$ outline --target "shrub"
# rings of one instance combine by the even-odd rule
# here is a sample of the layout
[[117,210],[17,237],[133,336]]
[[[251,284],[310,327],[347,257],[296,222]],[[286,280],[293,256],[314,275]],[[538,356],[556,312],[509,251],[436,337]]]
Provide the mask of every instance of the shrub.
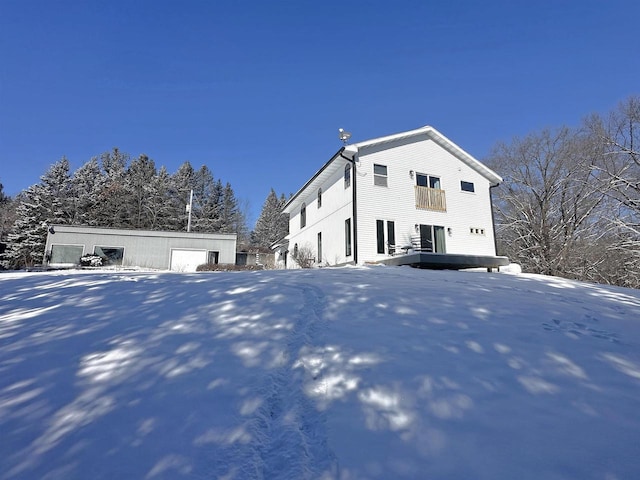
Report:
[[99,267],[103,265],[103,260],[100,256],[93,254],[84,254],[80,259],[80,265],[86,267]]
[[245,265],[223,264],[202,264],[196,267],[196,271],[244,271],[263,270],[263,266],[259,265]]
[[299,265],[299,267],[304,269],[313,267],[315,263],[314,253],[311,247],[306,245],[294,250],[291,255],[292,259]]

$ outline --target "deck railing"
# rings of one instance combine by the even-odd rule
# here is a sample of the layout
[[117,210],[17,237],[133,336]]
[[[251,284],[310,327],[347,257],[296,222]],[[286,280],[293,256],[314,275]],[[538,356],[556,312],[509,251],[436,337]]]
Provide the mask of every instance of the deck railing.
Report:
[[415,186],[415,198],[416,208],[426,210],[446,212],[446,199],[444,190],[431,188],[422,186]]

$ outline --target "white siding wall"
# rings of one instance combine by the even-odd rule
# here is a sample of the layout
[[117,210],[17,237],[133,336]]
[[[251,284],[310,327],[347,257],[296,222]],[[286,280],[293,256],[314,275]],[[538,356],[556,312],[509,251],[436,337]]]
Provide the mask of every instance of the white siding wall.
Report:
[[[345,248],[344,225],[346,219],[352,217],[352,198],[353,178],[349,188],[344,189],[344,166],[348,162],[337,160],[338,168],[322,186],[322,206],[318,209],[317,198],[317,190],[309,191],[306,196],[301,199],[306,202],[306,226],[300,229],[300,208],[290,214],[289,255],[288,268],[296,268],[291,258],[296,243],[301,248],[305,246],[311,248],[318,264],[329,265],[337,265],[352,261],[354,256],[345,257]],[[323,259],[317,259],[317,236],[320,231],[322,235],[322,241]]]
[[[393,220],[395,224],[396,245],[400,245],[410,240],[411,235],[417,235],[415,224],[436,225],[451,229],[451,235],[446,234],[446,253],[494,255],[495,251],[488,180],[433,141],[424,136],[409,142],[399,142],[392,148],[383,149],[379,146],[360,151],[358,170],[358,217],[359,263],[378,260],[387,256],[377,254],[376,233],[376,220]],[[415,173],[438,176],[441,181],[441,188],[446,191],[447,213],[415,209],[414,187],[416,180]],[[373,179],[373,164],[387,165],[388,187],[376,186]],[[475,194],[461,191],[460,181],[474,182]],[[469,228],[484,229],[484,235],[472,235]],[[414,177],[410,177],[410,170],[414,170]]]

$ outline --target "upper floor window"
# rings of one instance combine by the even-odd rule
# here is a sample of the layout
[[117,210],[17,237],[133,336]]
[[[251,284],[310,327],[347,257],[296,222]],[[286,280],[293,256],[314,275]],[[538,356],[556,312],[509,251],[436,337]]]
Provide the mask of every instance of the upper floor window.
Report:
[[306,225],[306,203],[303,203],[301,207],[300,216],[300,228],[304,228]]
[[320,208],[321,208],[322,204],[322,190],[323,189],[319,188],[317,194],[317,207]]
[[461,186],[461,190],[467,192],[475,192],[474,183],[470,182],[462,181],[460,182]]
[[383,186],[387,186],[387,166],[384,165],[374,164],[374,185]]
[[346,164],[345,166],[344,173],[344,187],[345,189],[349,187],[350,187],[351,179],[351,168],[350,164]]
[[441,189],[441,185],[440,178],[435,176],[420,174],[416,174],[416,182],[417,186],[427,187],[435,189]]

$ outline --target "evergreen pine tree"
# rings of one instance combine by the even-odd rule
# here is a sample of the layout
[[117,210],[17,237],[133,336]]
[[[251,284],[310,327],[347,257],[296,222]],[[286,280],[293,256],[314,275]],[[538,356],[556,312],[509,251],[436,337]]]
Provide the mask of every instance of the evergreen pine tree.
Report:
[[[257,246],[266,248],[275,242],[283,238],[288,232],[288,219],[286,219],[286,215],[282,214],[282,207],[284,203],[284,195],[279,199],[273,188],[272,188],[263,205],[261,213],[256,223],[253,236],[253,241]],[[287,228],[284,228],[285,219]]]
[[153,195],[154,182],[153,181],[157,174],[154,161],[142,153],[138,158],[131,162],[127,170],[125,178],[126,206],[125,206],[127,222],[130,227],[136,229],[151,229],[154,222],[154,213],[149,203]]
[[150,228],[154,230],[172,230],[175,225],[173,218],[173,213],[170,202],[171,182],[171,177],[163,165],[153,179],[151,193],[148,204],[152,220]]
[[42,264],[48,226],[54,224],[69,224],[73,216],[70,188],[69,163],[65,157],[60,160],[52,165],[48,171],[42,176],[39,184],[29,187],[19,198],[19,203],[16,210],[16,219],[11,230],[7,237],[7,249],[3,257],[4,265],[11,268],[30,267],[38,264]]
[[[288,214],[282,212],[278,220],[278,230],[279,234],[278,236],[278,240],[285,238],[289,232],[289,222],[290,218]],[[287,201],[287,199],[283,193],[280,197],[280,204],[279,209],[281,213]]]
[[194,177],[195,173],[191,163],[186,160],[170,178],[170,186],[168,202],[169,202],[171,230],[180,231],[186,231],[188,216],[184,206],[188,204],[191,190],[194,186]]
[[99,201],[98,196],[105,181],[96,157],[94,157],[74,172],[71,179],[71,191],[73,202],[73,216],[71,223],[79,225],[85,225],[92,226],[97,224],[98,216]]
[[0,254],[3,253],[6,245],[6,238],[11,226],[15,220],[14,216],[15,214],[15,201],[8,196],[4,195],[3,186],[0,182]]
[[222,200],[222,207],[220,219],[220,233],[237,233],[242,229],[240,212],[238,202],[232,189],[230,184],[226,183],[223,193]]
[[64,156],[61,160],[53,164],[49,169],[41,178],[41,180],[38,200],[41,204],[44,218],[42,220],[52,224],[70,224],[74,216],[73,195],[70,174],[70,163]]
[[217,218],[219,217],[219,208],[216,196],[216,183],[210,170],[204,165],[194,174],[194,210],[192,213],[192,230],[211,233],[216,231]]
[[102,153],[100,160],[101,165],[104,172],[104,182],[102,183],[98,197],[100,207],[96,214],[96,221],[97,225],[108,227],[129,227],[130,223],[126,217],[126,193],[125,186],[126,166],[129,159],[128,155],[121,152],[116,147],[110,152]]
[[4,268],[16,268],[31,267],[36,264],[42,264],[47,230],[46,223],[43,219],[45,215],[41,202],[43,186],[34,184],[19,196],[19,203],[15,213],[17,217],[10,232],[7,237],[7,247],[2,260]]

